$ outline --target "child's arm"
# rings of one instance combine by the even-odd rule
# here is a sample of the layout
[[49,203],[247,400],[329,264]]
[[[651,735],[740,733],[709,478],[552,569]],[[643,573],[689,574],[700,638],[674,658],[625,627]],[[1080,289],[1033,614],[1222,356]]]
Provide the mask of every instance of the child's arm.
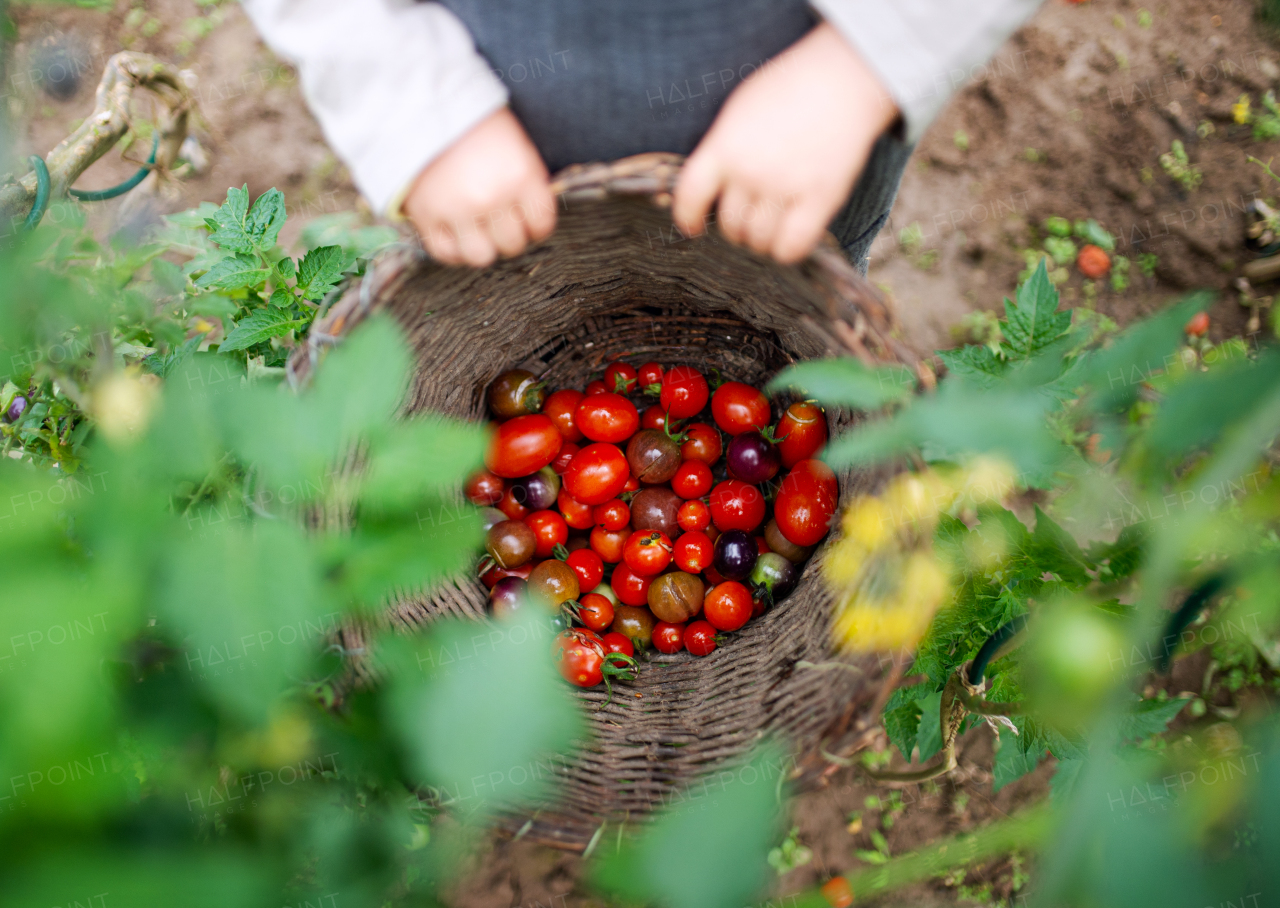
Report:
[[861,173],[875,141],[900,116],[907,142],[915,142],[952,94],[1042,2],[1034,0],[810,0],[827,20],[747,79],[730,95],[708,132],[689,159],[676,188],[673,212],[678,226],[689,236],[703,232],[712,205],[718,200],[718,223],[726,237],[786,262],[798,261],[814,248]]
[[[474,45],[464,25],[438,3],[393,5],[385,0],[244,0],[245,9],[272,49],[298,66],[302,88],[332,147],[348,166],[357,185],[376,211],[395,217],[404,208],[421,234],[428,251],[444,261],[487,265],[499,251],[510,255],[525,246],[526,236],[541,238],[555,225],[546,169],[522,128],[506,108],[507,92]],[[521,206],[531,213],[520,222]]]

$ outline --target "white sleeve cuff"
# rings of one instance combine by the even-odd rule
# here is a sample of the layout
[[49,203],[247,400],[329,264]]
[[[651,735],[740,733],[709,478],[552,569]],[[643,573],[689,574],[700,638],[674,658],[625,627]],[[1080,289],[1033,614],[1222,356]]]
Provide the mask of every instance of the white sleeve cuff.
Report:
[[476,48],[462,21],[437,3],[394,4],[387,0],[244,0],[244,7],[272,50],[298,67],[302,89],[329,142],[375,211],[395,217],[409,186],[426,165],[487,116],[507,104],[507,91]]
[[810,0],[812,7],[852,45],[872,71],[876,73],[902,113],[907,142],[916,143],[953,93],[975,75],[1006,39],[1037,10],[1042,0],[827,0]]

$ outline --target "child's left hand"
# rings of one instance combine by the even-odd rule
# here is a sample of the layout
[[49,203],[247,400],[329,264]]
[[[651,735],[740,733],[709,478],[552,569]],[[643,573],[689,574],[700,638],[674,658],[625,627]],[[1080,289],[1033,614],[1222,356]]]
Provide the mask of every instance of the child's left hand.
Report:
[[801,260],[815,248],[832,217],[848,197],[878,138],[899,115],[898,108],[877,78],[833,27],[824,22],[750,77],[730,95],[709,130],[685,164],[674,193],[673,217],[677,226],[689,237],[702,233],[712,204],[719,198],[718,222],[725,237],[785,263]]

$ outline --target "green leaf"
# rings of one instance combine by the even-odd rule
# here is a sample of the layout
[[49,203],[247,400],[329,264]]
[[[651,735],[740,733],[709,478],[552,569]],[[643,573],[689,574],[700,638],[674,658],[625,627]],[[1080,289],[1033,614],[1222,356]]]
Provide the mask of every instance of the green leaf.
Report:
[[284,335],[296,325],[289,313],[278,308],[271,307],[256,310],[238,322],[219,347],[219,352],[224,353],[247,349],[270,338]]
[[410,505],[425,494],[438,493],[451,486],[455,487],[481,465],[486,441],[485,431],[478,425],[440,417],[426,416],[396,425],[383,437],[374,442],[361,494],[361,501],[385,509],[395,509]]
[[790,367],[775,377],[765,388],[769,394],[790,388],[828,404],[845,406],[868,411],[878,409],[888,403],[904,399],[910,395],[915,382],[909,371],[903,368],[870,369],[855,358],[844,357],[832,359],[807,361]]
[[962,378],[978,387],[993,387],[998,379],[1006,373],[1007,363],[998,357],[990,348],[984,345],[968,345],[955,350],[937,351],[937,354],[947,368],[950,376]]
[[645,827],[637,839],[623,843],[622,849],[606,848],[594,871],[597,883],[627,904],[655,904],[671,908],[735,908],[752,903],[767,879],[767,855],[781,833],[778,799],[775,794],[788,760],[775,748],[768,746],[757,749],[745,766],[729,766],[695,784],[680,787],[672,794],[677,801]]
[[1095,245],[1109,253],[1113,253],[1115,249],[1115,241],[1111,234],[1106,231],[1095,219],[1091,218],[1086,220],[1081,220],[1074,223],[1074,234],[1089,243]]
[[[922,712],[919,703],[913,700],[896,705],[887,704],[883,714],[883,724],[890,743],[896,746],[904,759],[909,761],[916,742]],[[914,688],[927,686],[918,684]],[[894,694],[900,693],[902,688]]]
[[413,779],[439,789],[442,799],[453,802],[468,815],[484,817],[504,805],[533,802],[544,795],[556,772],[571,757],[570,745],[584,733],[582,718],[571,692],[556,671],[549,652],[554,633],[546,621],[530,617],[485,625],[460,620],[442,621],[414,641],[396,641],[394,656],[398,669],[391,677],[386,718],[405,746]]
[[940,707],[942,692],[937,690],[919,701],[921,712],[917,733],[916,745],[919,750],[918,761],[924,763],[940,751],[943,745],[940,724]]
[[1207,307],[1213,300],[1213,294],[1203,291],[1188,296],[1157,316],[1137,323],[1117,335],[1108,346],[1098,351],[1091,357],[1085,378],[1093,393],[1092,405],[1095,410],[1109,412],[1126,407],[1135,399],[1141,385],[1172,365],[1172,354],[1183,336],[1183,327],[1191,316]]
[[1127,740],[1144,738],[1163,733],[1167,726],[1190,700],[1189,698],[1162,701],[1145,699],[1137,702],[1129,714],[1122,719],[1120,729],[1120,737]]
[[177,368],[184,364],[198,348],[204,339],[206,333],[201,333],[189,339],[176,349],[165,355],[153,354],[145,358],[142,363],[144,371],[166,378]]
[[252,255],[237,252],[236,254],[222,258],[212,264],[207,272],[195,280],[196,286],[203,289],[214,288],[226,290],[236,290],[248,287],[257,287],[265,282],[270,272],[261,266],[259,261]]
[[255,243],[246,228],[245,223],[248,211],[248,191],[246,183],[241,189],[229,188],[226,202],[210,217],[206,218],[206,223],[212,231],[209,240],[224,249],[247,253],[253,251]]
[[1035,529],[1031,535],[1029,555],[1038,568],[1058,575],[1064,582],[1076,586],[1086,586],[1091,579],[1087,571],[1092,566],[1074,538],[1040,509],[1037,504],[1034,510],[1036,520]]
[[412,356],[402,330],[387,316],[381,315],[368,320],[324,360],[318,370],[311,394],[320,415],[335,424],[338,434],[345,437],[358,436],[383,425],[394,415],[408,385]]
[[993,776],[993,792],[1031,772],[1036,768],[1043,754],[1043,748],[1037,748],[1024,753],[1016,736],[1006,727],[1000,727]]
[[291,309],[297,300],[297,298],[292,291],[283,287],[277,287],[272,293],[268,303],[271,306],[283,309]]
[[277,268],[284,277],[289,280],[295,280],[297,276],[297,266],[292,258],[286,256],[277,261]]
[[1056,804],[1066,804],[1072,794],[1084,763],[1083,759],[1060,759],[1050,783],[1052,801]]
[[276,244],[278,235],[286,220],[286,210],[283,193],[273,187],[258,197],[248,214],[245,224],[245,230],[257,249],[264,251],[268,250]]
[[344,261],[344,254],[341,247],[334,245],[315,248],[306,253],[299,266],[297,283],[305,298],[314,301],[319,301],[341,280]]
[[1043,258],[1029,279],[1018,289],[1016,305],[1005,299],[1006,318],[1002,328],[1005,339],[1003,347],[1011,360],[1029,359],[1058,339],[1070,328],[1071,312],[1058,312],[1059,298],[1057,291],[1049,280]]
[[151,272],[153,278],[162,291],[171,296],[177,296],[185,290],[187,285],[187,279],[181,268],[177,265],[164,259],[156,258],[151,263]]

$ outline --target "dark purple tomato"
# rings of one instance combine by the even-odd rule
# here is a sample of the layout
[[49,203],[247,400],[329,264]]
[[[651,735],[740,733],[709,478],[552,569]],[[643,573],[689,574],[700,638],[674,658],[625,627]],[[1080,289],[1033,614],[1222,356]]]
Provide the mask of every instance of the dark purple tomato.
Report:
[[772,604],[781,601],[793,591],[798,583],[800,572],[796,565],[778,553],[767,552],[759,556],[750,575],[751,584],[758,596],[762,590],[767,593],[766,604]]
[[490,592],[490,603],[494,616],[500,619],[508,617],[514,614],[524,607],[528,601],[527,590],[528,584],[524,578],[508,576],[498,580]]
[[27,406],[27,399],[22,396],[16,396],[13,400],[6,413],[6,418],[8,422],[12,423],[17,421],[23,414]]
[[753,485],[767,482],[777,475],[781,467],[781,455],[776,445],[768,441],[760,432],[752,430],[733,437],[727,446],[726,459],[728,473],[734,478]]
[[724,579],[739,581],[745,579],[752,573],[758,558],[758,547],[753,537],[743,530],[729,530],[720,534],[715,543],[712,566]]
[[635,495],[630,504],[631,525],[634,530],[657,530],[665,534],[673,542],[682,532],[677,520],[678,512],[683,500],[669,488],[663,487],[643,489]]
[[551,467],[546,467],[528,476],[512,480],[509,484],[513,498],[531,512],[551,509],[555,507],[560,488],[560,478]]

